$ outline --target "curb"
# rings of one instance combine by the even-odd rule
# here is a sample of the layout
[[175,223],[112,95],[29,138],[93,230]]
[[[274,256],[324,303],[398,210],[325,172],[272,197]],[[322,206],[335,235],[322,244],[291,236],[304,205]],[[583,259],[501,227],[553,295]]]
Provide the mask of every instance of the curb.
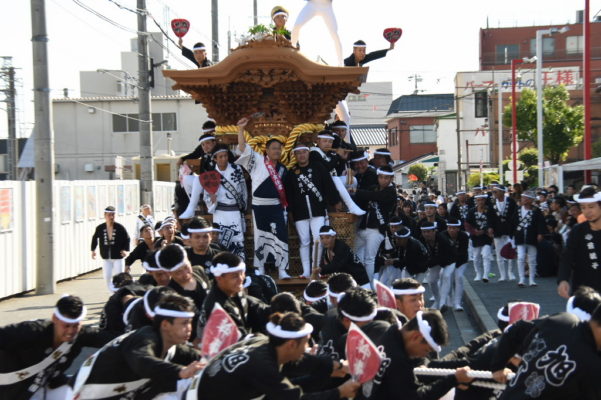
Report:
[[491,317],[484,304],[476,292],[467,278],[463,277],[464,283],[464,292],[463,299],[467,308],[472,316],[473,316],[478,327],[484,332],[490,331],[498,328],[496,321]]

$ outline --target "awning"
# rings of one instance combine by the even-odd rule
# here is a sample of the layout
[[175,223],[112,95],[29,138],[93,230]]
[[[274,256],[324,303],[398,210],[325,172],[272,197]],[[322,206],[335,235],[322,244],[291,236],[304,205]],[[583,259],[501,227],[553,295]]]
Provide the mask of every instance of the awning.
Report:
[[595,170],[601,170],[601,157],[597,157],[599,158],[595,158],[588,160],[584,160],[565,164],[561,165],[555,165],[551,167],[561,167],[563,171],[572,171]]

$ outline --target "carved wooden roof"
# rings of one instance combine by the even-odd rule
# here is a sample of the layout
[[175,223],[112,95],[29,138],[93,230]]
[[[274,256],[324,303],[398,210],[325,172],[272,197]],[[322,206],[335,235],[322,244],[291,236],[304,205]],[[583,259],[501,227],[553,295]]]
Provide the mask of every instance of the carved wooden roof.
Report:
[[314,63],[305,57],[284,38],[268,36],[268,38],[260,41],[252,41],[234,50],[228,57],[211,67],[184,71],[174,70],[163,70],[163,74],[176,82],[172,89],[184,91],[203,104],[209,115],[220,125],[233,125],[242,117],[258,112],[265,112],[264,116],[253,121],[252,135],[280,134],[287,135],[295,125],[303,123],[322,123],[329,118],[337,103],[345,98],[348,93],[359,93],[358,88],[365,79],[368,71],[368,67],[335,67]]

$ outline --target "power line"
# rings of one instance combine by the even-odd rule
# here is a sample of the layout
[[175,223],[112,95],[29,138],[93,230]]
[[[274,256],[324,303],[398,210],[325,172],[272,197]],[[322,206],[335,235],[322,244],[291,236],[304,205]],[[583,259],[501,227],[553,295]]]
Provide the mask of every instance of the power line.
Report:
[[[137,30],[132,29],[118,23],[107,17],[85,4],[78,0],[73,0],[73,2],[85,10],[114,26],[125,31],[135,34],[140,34]],[[144,34],[149,34],[145,32]]]
[[65,101],[67,101],[75,103],[104,112],[109,114],[121,116],[121,117],[132,120],[145,123],[151,123],[154,121],[150,120],[144,120],[131,117],[127,114],[123,114],[117,113],[112,111],[97,107],[97,106],[78,101],[79,100],[71,99],[65,99]]

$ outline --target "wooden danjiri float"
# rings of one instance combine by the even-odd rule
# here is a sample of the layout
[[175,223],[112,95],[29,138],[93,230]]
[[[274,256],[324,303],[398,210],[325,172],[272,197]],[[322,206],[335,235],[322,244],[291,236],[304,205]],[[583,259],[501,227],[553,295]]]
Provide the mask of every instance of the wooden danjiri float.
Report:
[[[292,166],[295,161],[291,150],[296,143],[313,143],[316,135],[324,127],[323,122],[330,119],[338,102],[344,100],[349,93],[359,93],[358,87],[364,82],[368,71],[368,67],[336,67],[315,63],[305,57],[282,35],[261,34],[248,39],[232,52],[222,61],[210,67],[190,70],[164,70],[163,74],[176,82],[172,89],[185,91],[205,107],[209,117],[215,120],[218,125],[216,130],[218,143],[237,144],[237,121],[244,116],[260,113],[261,117],[253,118],[245,133],[246,139],[255,151],[263,152],[266,140],[277,135],[285,144],[282,157],[283,165]],[[340,238],[346,240],[352,247],[354,236],[353,215],[345,213],[330,213],[330,222],[336,230]],[[298,276],[302,270],[298,250],[299,246],[294,224],[289,223],[290,276]],[[252,219],[248,213],[246,233],[247,265],[252,265],[253,252]],[[293,280],[277,283],[285,286],[304,283]]]

